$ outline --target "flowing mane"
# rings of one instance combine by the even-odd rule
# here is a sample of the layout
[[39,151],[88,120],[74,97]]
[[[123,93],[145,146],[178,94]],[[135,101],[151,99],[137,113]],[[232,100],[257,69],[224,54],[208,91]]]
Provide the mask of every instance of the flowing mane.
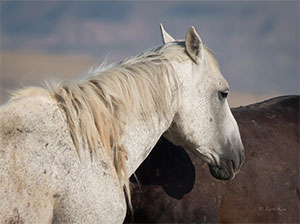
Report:
[[[170,103],[170,99],[174,98],[174,90],[170,89],[170,86],[177,86],[177,77],[169,60],[175,60],[182,61],[188,58],[184,52],[184,48],[180,42],[148,50],[141,54],[123,61],[106,66],[102,65],[95,69],[91,70],[85,78],[72,82],[63,81],[54,83],[47,83],[46,88],[55,99],[65,112],[71,135],[76,149],[79,156],[83,148],[80,144],[87,144],[90,150],[91,156],[96,158],[99,148],[103,148],[113,160],[119,179],[120,183],[125,186],[128,195],[129,192],[128,179],[125,162],[128,156],[127,150],[121,142],[122,138],[127,122],[131,122],[135,119],[141,119],[146,122],[151,120],[151,116],[154,112],[163,117],[168,111]],[[13,98],[19,98],[23,96],[33,95],[34,92],[43,92],[43,89],[33,88],[27,88],[13,94]]]

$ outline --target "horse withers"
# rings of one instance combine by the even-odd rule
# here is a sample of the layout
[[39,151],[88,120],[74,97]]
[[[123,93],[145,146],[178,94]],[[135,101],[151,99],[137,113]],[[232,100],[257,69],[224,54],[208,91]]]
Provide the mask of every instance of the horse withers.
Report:
[[217,178],[224,180],[232,179],[239,170],[244,160],[244,151],[237,124],[231,113],[226,99],[229,88],[219,69],[218,64],[212,52],[206,47],[193,27],[188,30],[185,40],[175,40],[161,27],[164,44],[129,59],[106,66],[101,66],[93,70],[85,77],[77,81],[52,83],[43,88],[31,87],[15,92],[10,100],[0,107],[0,128],[1,132],[0,163],[0,223],[122,223],[126,214],[126,194],[130,205],[129,177],[146,158],[162,134],[174,143],[180,145],[193,152],[209,164],[211,174]]

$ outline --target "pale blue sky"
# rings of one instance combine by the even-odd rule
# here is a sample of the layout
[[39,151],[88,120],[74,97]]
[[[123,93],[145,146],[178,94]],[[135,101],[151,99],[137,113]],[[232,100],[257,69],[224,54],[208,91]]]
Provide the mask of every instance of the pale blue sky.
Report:
[[110,52],[109,61],[119,60],[136,54],[144,50],[162,44],[159,29],[159,23],[163,23],[169,33],[178,39],[183,39],[190,25],[194,26],[208,47],[214,51],[220,63],[221,70],[233,90],[259,93],[274,92],[285,94],[299,94],[299,1],[204,1],[179,1],[175,2],[165,1],[149,1],[143,2],[135,1],[99,2],[91,1],[78,1],[74,2],[66,1],[59,2],[41,1],[1,1],[1,50],[30,50],[64,54],[83,54],[102,59]]

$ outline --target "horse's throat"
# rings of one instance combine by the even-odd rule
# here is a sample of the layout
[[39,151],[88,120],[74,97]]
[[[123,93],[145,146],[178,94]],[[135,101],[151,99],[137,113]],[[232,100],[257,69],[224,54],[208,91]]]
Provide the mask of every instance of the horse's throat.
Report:
[[161,136],[168,128],[170,124],[167,120],[163,120],[160,118],[154,118],[150,120],[152,121],[147,122],[139,120],[132,122],[126,126],[126,130],[123,137],[123,142],[128,151],[128,155],[129,157],[127,161],[127,170],[128,176],[132,175],[139,166],[147,157]]

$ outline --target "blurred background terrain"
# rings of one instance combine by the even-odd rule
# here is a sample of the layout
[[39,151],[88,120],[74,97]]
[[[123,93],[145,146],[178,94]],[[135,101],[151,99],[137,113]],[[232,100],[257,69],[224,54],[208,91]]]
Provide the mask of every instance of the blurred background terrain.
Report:
[[9,91],[32,85],[41,85],[45,79],[66,79],[71,80],[87,72],[89,68],[101,64],[107,55],[109,63],[132,56],[154,46],[162,45],[159,23],[163,23],[167,31],[176,39],[183,39],[190,25],[194,25],[205,44],[213,50],[220,64],[222,73],[229,83],[232,91],[229,97],[230,106],[246,105],[274,96],[292,94],[299,94],[299,1],[244,1],[214,1],[210,2],[190,1],[164,2],[152,1],[141,2],[133,1],[64,1],[60,2],[40,1],[1,1],[1,58],[0,103],[6,102]]

